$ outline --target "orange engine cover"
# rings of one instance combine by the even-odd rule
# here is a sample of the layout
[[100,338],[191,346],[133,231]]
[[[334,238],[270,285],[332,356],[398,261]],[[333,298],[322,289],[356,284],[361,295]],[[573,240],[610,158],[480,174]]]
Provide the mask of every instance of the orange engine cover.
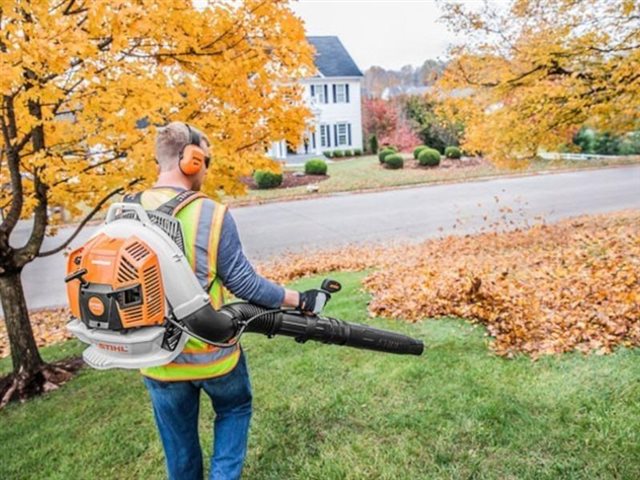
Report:
[[67,262],[67,275],[86,269],[86,273],[80,278],[67,282],[67,293],[72,314],[89,324],[85,317],[89,317],[101,327],[107,321],[110,328],[119,323],[122,329],[163,324],[165,314],[164,291],[158,259],[154,251],[144,242],[135,236],[124,238],[112,238],[102,233],[92,239],[82,247],[71,252]]

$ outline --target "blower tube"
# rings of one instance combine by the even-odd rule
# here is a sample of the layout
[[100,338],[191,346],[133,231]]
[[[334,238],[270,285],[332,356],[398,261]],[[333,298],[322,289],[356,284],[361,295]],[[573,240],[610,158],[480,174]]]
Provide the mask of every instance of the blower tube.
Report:
[[363,349],[399,354],[422,355],[424,348],[423,342],[404,335],[363,325],[350,323],[332,318],[313,315],[306,315],[294,310],[278,311],[271,312],[267,309],[248,303],[228,304],[217,311],[209,306],[206,312],[185,318],[183,322],[187,329],[203,339],[219,343],[228,341],[245,332],[261,333],[268,336],[283,335],[293,337],[301,343],[311,340],[328,344],[343,345]]

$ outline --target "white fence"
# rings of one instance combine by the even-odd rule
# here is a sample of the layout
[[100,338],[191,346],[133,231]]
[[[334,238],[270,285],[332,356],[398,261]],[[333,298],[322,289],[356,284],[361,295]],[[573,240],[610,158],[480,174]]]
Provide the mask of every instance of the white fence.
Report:
[[572,153],[546,152],[542,152],[537,155],[542,158],[546,160],[563,160],[578,161],[599,160],[614,159],[621,158],[624,156],[614,155],[588,154]]

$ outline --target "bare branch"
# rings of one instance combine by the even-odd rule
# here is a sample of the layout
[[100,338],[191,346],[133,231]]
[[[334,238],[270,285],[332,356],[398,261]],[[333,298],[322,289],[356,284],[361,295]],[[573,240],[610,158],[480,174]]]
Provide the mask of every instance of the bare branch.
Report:
[[[77,175],[80,175],[101,166],[106,165],[116,160],[127,157],[125,153],[119,153],[117,156],[104,160],[88,166],[81,170]],[[68,182],[72,177],[68,177],[57,181],[52,184],[53,187]]]
[[81,229],[85,226],[110,198],[117,194],[124,193],[126,189],[130,188],[142,179],[138,178],[132,181],[124,187],[120,187],[111,192],[100,201],[88,215],[84,218],[71,235],[71,236],[60,245],[50,250],[38,253],[37,257],[43,257],[52,255],[61,251],[67,247],[76,237],[80,233]]
[[[7,163],[10,174],[12,193],[12,200],[9,212],[0,225],[0,242],[4,242],[17,223],[22,212],[23,203],[24,199],[23,195],[22,180],[20,173],[19,160],[19,156],[13,147],[12,142],[15,137],[11,135],[11,127],[7,124],[4,114],[0,116],[0,122],[5,145],[5,149],[7,156]],[[4,111],[13,110],[13,100],[9,97],[4,96]]]
[[47,209],[48,205],[47,192],[47,186],[42,183],[40,177],[36,174],[34,177],[34,186],[35,196],[38,202],[34,210],[34,226],[30,236],[25,246],[15,250],[14,260],[17,266],[22,267],[35,258],[44,238],[47,224]]

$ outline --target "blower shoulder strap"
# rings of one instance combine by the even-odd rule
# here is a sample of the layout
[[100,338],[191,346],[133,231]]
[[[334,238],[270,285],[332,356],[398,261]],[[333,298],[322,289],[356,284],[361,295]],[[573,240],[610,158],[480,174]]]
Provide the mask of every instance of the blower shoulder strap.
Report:
[[[184,208],[193,201],[199,198],[207,198],[203,193],[189,190],[185,190],[158,207],[155,210],[168,215],[173,216],[177,214],[180,210]],[[141,199],[143,191],[132,194],[128,194],[123,197],[123,202],[128,203],[136,203],[141,204]]]
[[187,190],[180,193],[169,200],[156,209],[159,212],[174,216],[189,204],[199,198],[207,198],[203,193],[189,190]]

